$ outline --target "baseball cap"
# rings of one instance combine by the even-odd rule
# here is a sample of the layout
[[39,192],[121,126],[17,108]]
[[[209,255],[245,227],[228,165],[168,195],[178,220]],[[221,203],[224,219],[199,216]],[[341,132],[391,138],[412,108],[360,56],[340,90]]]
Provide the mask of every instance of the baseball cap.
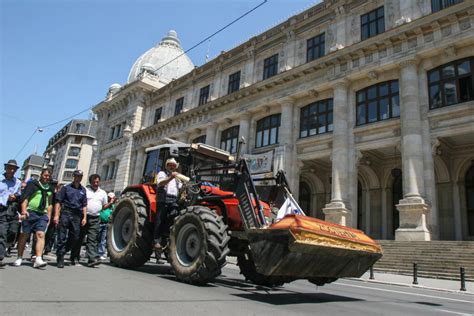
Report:
[[73,172],[73,176],[83,176],[83,172],[80,170],[76,170]]
[[112,192],[110,192],[106,195],[110,198],[115,198],[115,194]]

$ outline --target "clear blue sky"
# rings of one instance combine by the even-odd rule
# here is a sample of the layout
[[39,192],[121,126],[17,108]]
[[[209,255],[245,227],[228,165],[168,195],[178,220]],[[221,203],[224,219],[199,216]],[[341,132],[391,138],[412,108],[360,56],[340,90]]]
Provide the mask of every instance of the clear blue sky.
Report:
[[[49,138],[65,125],[66,121],[44,129],[42,133],[34,133],[36,127],[48,125],[66,118],[99,103],[103,99],[112,83],[124,84],[133,63],[140,55],[153,46],[171,29],[175,29],[185,50],[191,47],[252,8],[263,2],[263,0],[176,0],[170,1],[142,0],[0,0],[0,52],[1,56],[0,73],[0,106],[1,110],[0,131],[0,164],[16,156],[19,165],[36,150],[39,155],[43,154]],[[207,49],[212,59],[222,51],[230,49],[319,1],[313,0],[268,0],[265,4],[204,44],[187,54],[197,66],[204,64]],[[20,150],[32,134],[33,136],[24,149]],[[88,118],[87,112],[77,118]]]

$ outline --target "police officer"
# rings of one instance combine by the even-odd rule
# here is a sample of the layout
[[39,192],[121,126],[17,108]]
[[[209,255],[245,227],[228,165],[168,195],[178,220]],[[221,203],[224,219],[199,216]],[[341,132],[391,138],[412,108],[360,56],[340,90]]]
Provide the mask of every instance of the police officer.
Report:
[[177,203],[179,190],[183,185],[174,178],[178,176],[177,169],[179,165],[174,158],[169,158],[165,164],[165,171],[160,171],[157,176],[157,213],[155,222],[154,237],[154,247],[155,251],[160,252],[162,251],[162,246],[167,243],[165,242],[169,235],[169,229],[175,216],[178,214],[178,205]]
[[[80,235],[80,228],[86,224],[87,218],[87,198],[86,189],[80,184],[84,173],[80,170],[75,170],[73,173],[73,182],[63,187],[58,193],[53,222],[58,225],[57,265],[58,268],[64,268],[64,257],[66,250],[66,244],[68,241],[68,237],[72,247],[78,242]],[[71,265],[75,265],[75,258],[71,258]]]

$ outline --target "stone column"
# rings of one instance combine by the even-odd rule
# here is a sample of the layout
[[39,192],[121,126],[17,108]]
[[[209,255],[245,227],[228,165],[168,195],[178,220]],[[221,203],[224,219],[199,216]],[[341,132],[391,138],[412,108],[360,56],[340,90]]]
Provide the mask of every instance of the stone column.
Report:
[[351,226],[351,212],[346,206],[348,194],[348,176],[349,170],[348,166],[350,150],[349,149],[348,126],[348,106],[347,101],[348,87],[349,83],[345,80],[334,83],[334,118],[333,145],[331,158],[332,162],[332,182],[331,201],[323,210],[326,220],[339,224],[347,226]]
[[242,136],[245,140],[245,144],[243,144],[241,150],[241,154],[247,154],[249,153],[250,133],[250,129],[251,115],[249,112],[245,112],[240,115],[239,130],[239,142]]
[[188,133],[184,132],[185,133],[180,134],[177,136],[177,140],[183,143],[187,143],[188,141],[189,136]]
[[382,200],[381,204],[382,210],[382,239],[386,240],[387,238],[388,240],[388,214],[387,210],[388,202],[387,194],[388,190],[386,187],[382,188]]
[[119,165],[117,170],[115,183],[113,191],[122,191],[129,183],[130,168],[130,164],[132,156],[133,138],[130,126],[127,124],[124,130],[123,136],[124,142],[124,149],[122,154],[120,157]]
[[288,181],[290,185],[294,187],[294,172],[293,167],[296,162],[296,158],[293,154],[294,142],[293,135],[294,127],[293,120],[293,116],[294,100],[290,98],[286,98],[280,101],[281,107],[281,122],[279,130],[279,143],[283,150],[284,156],[283,167]]
[[423,149],[422,132],[422,124],[420,112],[418,74],[417,70],[418,66],[418,62],[414,58],[401,63],[400,79],[401,113],[401,139],[402,169],[404,198],[398,202],[397,208],[400,214],[400,227],[395,231],[395,240],[430,240],[431,237],[427,227],[427,217],[430,211],[430,207],[425,202],[422,196],[425,194],[424,177]]
[[206,144],[217,147],[216,144],[216,136],[218,124],[214,123],[212,123],[206,127]]

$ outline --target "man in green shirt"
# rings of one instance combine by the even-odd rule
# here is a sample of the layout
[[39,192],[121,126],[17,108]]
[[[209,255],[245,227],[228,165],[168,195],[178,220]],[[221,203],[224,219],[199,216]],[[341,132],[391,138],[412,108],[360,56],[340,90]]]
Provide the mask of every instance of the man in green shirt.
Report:
[[51,217],[52,205],[52,193],[49,183],[51,172],[49,169],[43,169],[40,176],[40,180],[33,180],[28,183],[25,189],[22,193],[20,201],[21,203],[21,210],[22,228],[18,244],[18,257],[13,266],[20,266],[22,263],[22,259],[27,237],[32,232],[34,232],[37,239],[36,246],[36,259],[33,265],[34,268],[40,268],[46,266],[46,262],[42,260],[42,255],[44,247],[45,237],[45,232]]

